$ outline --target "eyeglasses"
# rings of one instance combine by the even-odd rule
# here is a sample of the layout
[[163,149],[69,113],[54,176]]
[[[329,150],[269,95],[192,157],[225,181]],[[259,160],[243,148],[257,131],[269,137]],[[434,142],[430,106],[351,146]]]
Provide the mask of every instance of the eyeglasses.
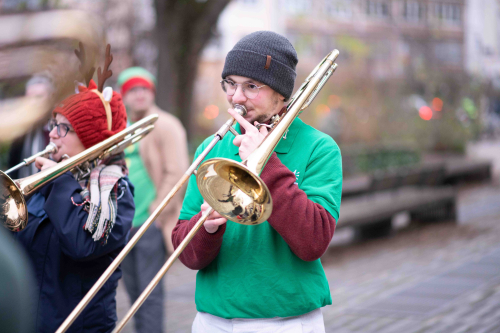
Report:
[[256,98],[257,97],[259,93],[259,89],[266,86],[267,85],[257,86],[256,84],[252,83],[246,82],[239,84],[234,82],[230,80],[225,79],[221,81],[220,82],[223,90],[227,95],[232,96],[234,95],[236,91],[238,86],[241,86],[244,94],[247,98],[252,99]]
[[50,133],[56,126],[57,128],[57,133],[59,137],[64,137],[66,136],[68,132],[74,131],[69,125],[64,123],[60,123],[58,124],[55,119],[51,119],[48,124],[48,129]]

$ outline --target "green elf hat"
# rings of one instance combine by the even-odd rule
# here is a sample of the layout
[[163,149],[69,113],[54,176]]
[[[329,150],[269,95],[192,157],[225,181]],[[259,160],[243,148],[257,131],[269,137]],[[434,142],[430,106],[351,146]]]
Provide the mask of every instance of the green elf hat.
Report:
[[121,72],[118,78],[117,83],[120,90],[122,97],[131,89],[138,86],[147,88],[155,91],[156,79],[150,72],[143,68],[139,67],[131,67]]

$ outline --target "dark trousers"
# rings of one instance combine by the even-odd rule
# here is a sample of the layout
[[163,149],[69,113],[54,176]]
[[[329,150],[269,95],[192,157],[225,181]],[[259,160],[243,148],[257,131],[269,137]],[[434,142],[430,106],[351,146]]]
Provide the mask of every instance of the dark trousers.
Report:
[[[143,236],[137,243],[122,263],[123,279],[132,304],[140,295],[165,263],[166,251],[161,231],[154,224],[148,228]],[[159,333],[163,332],[164,305],[163,286],[161,281],[138,310],[134,317],[136,333]],[[134,236],[139,228],[132,228],[130,238]]]

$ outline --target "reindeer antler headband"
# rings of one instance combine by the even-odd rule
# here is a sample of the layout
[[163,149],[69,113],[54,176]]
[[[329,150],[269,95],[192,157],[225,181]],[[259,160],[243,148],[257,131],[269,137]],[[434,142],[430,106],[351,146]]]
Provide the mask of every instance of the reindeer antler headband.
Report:
[[82,42],[79,42],[79,49],[81,50],[74,50],[75,54],[78,58],[80,60],[80,64],[79,69],[80,73],[83,77],[85,83],[88,88],[91,79],[92,79],[95,69],[95,67],[91,67],[87,72],[85,69],[87,60],[85,51],[84,46]]
[[[94,93],[100,98],[102,102],[106,112],[107,124],[107,129],[110,130],[112,129],[112,114],[110,104],[113,95],[113,91],[111,87],[104,88],[104,84],[106,80],[112,76],[112,72],[109,67],[113,60],[110,48],[110,44],[107,44],[105,58],[104,71],[102,71],[100,66],[97,71],[98,81],[98,88],[89,90]],[[96,67],[92,67],[87,71],[85,71],[86,65],[86,55],[84,47],[80,41],[79,46],[80,50],[75,50],[75,53],[81,63],[79,67],[80,72],[83,77],[87,87],[90,87],[90,82],[93,76]]]

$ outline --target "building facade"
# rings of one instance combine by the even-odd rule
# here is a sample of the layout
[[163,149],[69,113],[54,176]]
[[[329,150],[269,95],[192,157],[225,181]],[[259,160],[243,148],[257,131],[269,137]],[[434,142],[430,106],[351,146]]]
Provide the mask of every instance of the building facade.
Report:
[[496,0],[468,0],[466,17],[467,19],[467,26],[465,42],[466,42],[466,65],[467,71],[474,75],[494,80],[500,88],[500,1]]
[[418,70],[422,66],[437,66],[442,70],[463,71],[464,53],[464,1],[458,0],[342,0],[328,0],[314,1],[294,0],[287,2],[286,34],[300,50],[303,58],[307,59],[335,47],[341,49],[344,66],[350,66],[352,71],[360,71],[374,78],[383,79],[401,76],[410,67]]
[[[345,82],[345,78],[356,77],[369,78],[376,81],[403,78],[408,74],[438,71],[442,73],[464,72],[465,50],[466,7],[465,0],[264,0],[233,0],[220,17],[217,30],[218,35],[205,50],[199,69],[199,77],[196,88],[197,106],[202,111],[210,104],[214,104],[223,112],[227,107],[227,103],[216,81],[220,76],[226,54],[239,39],[247,34],[257,30],[271,30],[285,35],[297,49],[299,57],[297,85],[328,52],[335,48],[340,49],[339,68],[335,75],[335,82]],[[213,118],[213,124],[206,122],[206,117],[200,114],[200,125],[217,127],[226,117]]]
[[341,50],[341,60],[359,66],[362,58],[363,70],[378,78],[394,77],[402,74],[409,63],[427,62],[437,65],[446,70],[464,70],[464,44],[465,6],[464,0],[286,0],[236,0],[231,3],[220,17],[218,28],[221,37],[206,49],[204,60],[220,60],[237,40],[246,34],[259,29],[267,29],[282,33],[288,37],[297,49],[301,61],[307,67],[309,62],[315,62],[332,49],[337,48]]

